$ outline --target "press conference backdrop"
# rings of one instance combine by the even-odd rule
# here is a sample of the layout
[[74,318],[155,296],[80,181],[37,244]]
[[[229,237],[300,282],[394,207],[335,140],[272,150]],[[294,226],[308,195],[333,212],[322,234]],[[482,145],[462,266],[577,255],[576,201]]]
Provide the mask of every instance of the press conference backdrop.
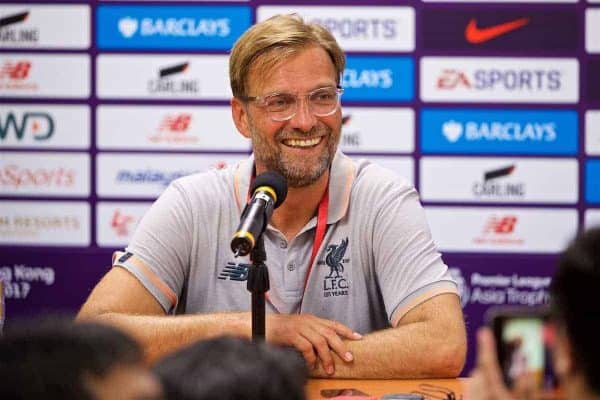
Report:
[[[488,306],[501,304],[534,306],[548,302],[548,287],[558,254],[579,229],[600,223],[600,1],[549,0],[515,1],[347,1],[307,2],[277,1],[221,2],[68,1],[0,4],[0,278],[5,281],[7,323],[18,317],[58,311],[74,313],[110,264],[112,251],[123,248],[149,205],[173,179],[199,171],[228,166],[248,156],[251,146],[235,131],[229,112],[228,49],[252,23],[278,13],[295,12],[330,29],[347,53],[347,67],[343,75],[343,129],[340,147],[351,156],[369,158],[412,180],[421,194],[432,233],[460,287],[471,342]],[[468,365],[472,365],[473,350],[471,346]]]

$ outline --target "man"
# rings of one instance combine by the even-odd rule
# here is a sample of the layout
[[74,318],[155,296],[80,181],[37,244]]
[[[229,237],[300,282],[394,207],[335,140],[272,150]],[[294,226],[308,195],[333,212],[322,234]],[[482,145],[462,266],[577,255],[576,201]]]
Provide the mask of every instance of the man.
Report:
[[162,399],[162,389],[158,380],[142,363],[143,359],[141,349],[134,340],[112,327],[89,323],[75,324],[70,321],[53,321],[42,322],[36,321],[20,326],[0,337],[0,398],[18,400],[35,400],[39,399],[58,400],[157,400]]
[[[553,364],[555,372],[562,385],[567,399],[576,399],[596,400],[600,399],[600,347],[597,342],[600,335],[600,305],[593,295],[600,286],[600,227],[579,235],[561,257],[558,268],[551,285],[551,314],[555,327],[555,337],[553,345]],[[535,398],[530,377],[525,376],[518,379],[517,390],[513,394],[504,385],[500,368],[498,364],[493,334],[489,328],[482,328],[478,333],[478,350],[477,365],[469,385],[469,400],[503,400]]]
[[[175,182],[160,197],[142,221],[125,253],[115,258],[116,266],[101,280],[80,312],[81,317],[101,317],[137,335],[152,357],[191,341],[223,334],[250,336],[250,299],[244,282],[248,259],[235,259],[228,246],[237,226],[253,176],[271,170],[279,172],[288,180],[288,198],[274,213],[264,236],[270,274],[265,339],[274,344],[296,347],[317,376],[376,378],[441,376],[456,376],[463,366],[466,348],[465,330],[456,287],[433,244],[415,189],[405,180],[365,161],[355,162],[336,151],[341,132],[340,79],[346,58],[331,34],[319,25],[305,24],[298,16],[279,16],[253,26],[235,44],[230,57],[230,79],[234,97],[231,102],[233,119],[238,130],[253,143],[254,157],[233,169],[189,176]],[[184,311],[195,315],[163,317]]]
[[160,360],[153,368],[163,384],[167,400],[279,400],[283,399],[294,400],[303,400],[305,396],[304,389],[307,379],[307,371],[303,360],[292,351],[271,346],[266,343],[255,343],[241,338],[222,337],[214,339],[196,342]]

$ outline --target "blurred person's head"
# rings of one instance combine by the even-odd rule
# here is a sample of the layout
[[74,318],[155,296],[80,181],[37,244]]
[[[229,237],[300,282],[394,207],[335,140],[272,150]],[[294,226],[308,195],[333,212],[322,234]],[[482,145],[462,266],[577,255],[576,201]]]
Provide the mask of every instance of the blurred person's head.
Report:
[[46,399],[101,400],[107,399],[140,400],[154,400],[162,398],[162,389],[158,380],[144,364],[141,348],[134,340],[115,328],[93,323],[77,323],[61,320],[32,321],[12,326],[0,339],[0,398],[20,400]]
[[581,234],[574,240],[560,258],[559,264],[551,285],[551,308],[552,318],[557,328],[554,347],[554,368],[567,393],[587,392],[591,395],[600,396],[600,333],[600,302],[593,296],[600,288],[600,228],[595,228]]
[[243,339],[228,337],[222,337],[210,340],[196,342],[162,359],[155,365],[154,370],[162,382],[167,400],[207,400],[211,399],[220,400],[300,400],[304,399],[304,386],[307,380],[307,371],[303,360],[293,351],[281,348],[273,347],[265,343],[256,343]]

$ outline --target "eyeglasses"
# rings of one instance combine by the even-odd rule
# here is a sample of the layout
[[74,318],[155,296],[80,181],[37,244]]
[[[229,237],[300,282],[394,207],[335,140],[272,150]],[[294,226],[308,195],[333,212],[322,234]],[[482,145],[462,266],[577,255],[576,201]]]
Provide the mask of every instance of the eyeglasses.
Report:
[[254,101],[258,106],[267,110],[272,120],[280,122],[289,120],[297,114],[299,98],[306,98],[308,103],[309,110],[316,116],[322,117],[332,115],[338,108],[343,90],[341,87],[324,87],[312,91],[304,95],[296,95],[289,93],[274,93],[263,96],[239,96],[242,101]]

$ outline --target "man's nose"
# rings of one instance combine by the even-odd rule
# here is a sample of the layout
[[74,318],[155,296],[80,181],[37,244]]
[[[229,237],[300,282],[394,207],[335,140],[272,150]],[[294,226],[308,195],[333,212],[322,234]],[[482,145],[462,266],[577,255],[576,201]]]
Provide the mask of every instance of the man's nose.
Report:
[[317,123],[317,119],[316,117],[310,108],[307,97],[302,97],[297,99],[297,107],[295,115],[290,119],[290,127],[296,129],[306,132],[310,131]]

